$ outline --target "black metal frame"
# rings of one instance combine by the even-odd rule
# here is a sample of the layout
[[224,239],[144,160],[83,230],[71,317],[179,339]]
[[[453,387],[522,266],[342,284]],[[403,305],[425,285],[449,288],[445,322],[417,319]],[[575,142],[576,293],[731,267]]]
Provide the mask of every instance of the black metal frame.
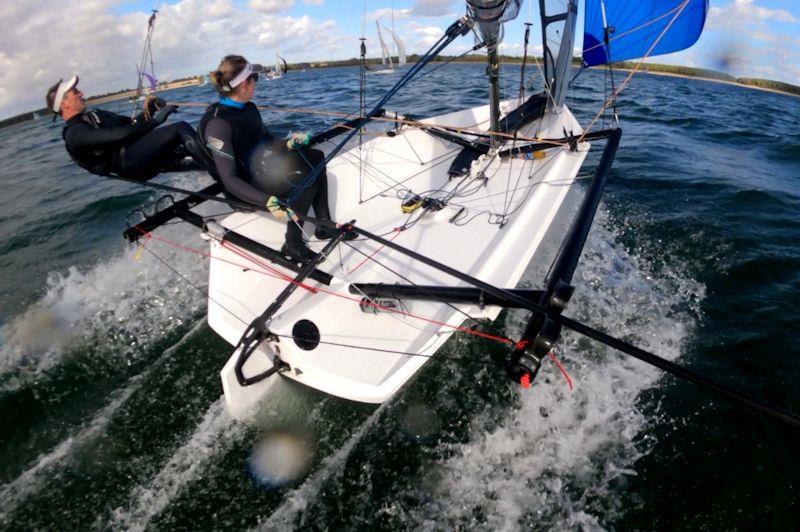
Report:
[[[458,303],[475,304],[481,306],[500,306],[508,308],[525,308],[518,300],[499,296],[481,289],[472,287],[451,287],[424,285],[409,285],[374,283],[354,283],[349,286],[350,293],[357,295],[362,295],[372,298],[408,299]],[[518,298],[537,302],[543,294],[542,290],[510,289],[506,291]]]
[[606,184],[622,133],[621,128],[605,132],[608,139],[591,184],[573,221],[546,279],[544,290],[538,301],[539,306],[545,308],[545,313],[534,313],[529,320],[521,339],[511,356],[506,366],[506,370],[510,377],[517,381],[527,376],[529,382],[533,380],[538,372],[542,359],[551,351],[553,343],[560,337],[561,325],[552,318],[561,314],[575,289],[571,284],[573,275],[581,255]]
[[[205,201],[205,198],[190,196],[160,211],[125,230],[123,234],[130,242],[135,242],[145,234],[178,217],[203,231],[207,231],[207,224],[204,218],[189,209]],[[232,230],[226,230],[221,236],[221,240],[228,242],[295,273],[301,272],[302,268],[295,262],[288,259],[279,251],[260,243]],[[329,286],[333,278],[330,274],[314,268],[307,276],[313,280]],[[207,194],[212,193],[215,185],[203,189],[202,193]]]
[[[145,234],[178,217],[183,213],[207,200],[197,196],[192,195],[176,202],[172,205],[146,218],[142,221],[126,229],[123,233],[124,238],[132,243],[136,242]],[[224,187],[219,183],[215,183],[199,191],[200,194],[213,196],[222,192]]]
[[303,266],[295,277],[273,301],[261,315],[257,317],[250,323],[237,344],[236,349],[241,348],[234,367],[235,374],[238,382],[241,386],[248,386],[262,381],[277,372],[288,369],[288,365],[282,362],[276,352],[273,356],[273,367],[263,372],[250,377],[245,377],[243,373],[243,366],[261,343],[272,336],[267,324],[275,314],[289,298],[303,281],[317,271],[317,267],[341,241],[347,232],[340,228],[338,233],[323,249],[314,259]]

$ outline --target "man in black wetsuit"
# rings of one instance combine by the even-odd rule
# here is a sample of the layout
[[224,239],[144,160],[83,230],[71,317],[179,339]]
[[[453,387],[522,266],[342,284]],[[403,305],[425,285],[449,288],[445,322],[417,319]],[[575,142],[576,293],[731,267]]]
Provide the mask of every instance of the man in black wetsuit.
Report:
[[[66,148],[74,162],[83,168],[97,175],[114,175],[145,181],[164,171],[207,170],[212,163],[198,142],[196,133],[187,122],[179,122],[159,127],[178,107],[164,104],[148,119],[144,113],[134,120],[121,115],[102,110],[87,110],[83,94],[77,87],[78,75],[65,81],[61,81],[49,89],[47,96],[47,106],[65,120],[65,126],[62,132]],[[183,161],[188,155],[194,161]]]

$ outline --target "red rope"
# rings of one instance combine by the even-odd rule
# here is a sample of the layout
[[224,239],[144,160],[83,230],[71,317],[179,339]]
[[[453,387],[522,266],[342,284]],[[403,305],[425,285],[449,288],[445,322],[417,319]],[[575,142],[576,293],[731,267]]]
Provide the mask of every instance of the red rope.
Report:
[[[455,326],[440,321],[381,305],[370,300],[363,302],[361,298],[353,297],[320,287],[313,287],[294,280],[293,278],[233,245],[221,240],[222,247],[252,263],[267,270],[263,271],[215,256],[208,253],[158,236],[134,226],[138,230],[145,236],[145,242],[140,244],[144,249],[147,243],[152,239],[185,251],[230,264],[246,270],[252,271],[295,284],[313,294],[320,292],[354,302],[360,305],[370,306],[380,310],[416,319],[437,325],[441,327],[447,327],[463,333],[513,346],[519,350],[523,349],[531,342],[528,340],[522,340],[515,342],[508,338],[479,331],[462,326]],[[556,365],[565,379],[570,390],[574,389],[572,379],[551,350],[547,355]],[[380,251],[384,246],[380,248],[367,257],[360,263],[351,272],[358,268]],[[521,385],[527,389],[530,385],[529,376],[527,381],[521,381]],[[402,231],[398,228],[392,240]]]
[[548,352],[548,356],[556,365],[564,377],[566,381],[570,391],[572,391],[573,387],[572,381],[569,375],[565,369],[559,361],[555,356],[552,351]]
[[[273,272],[259,272],[297,285],[312,293],[320,292],[357,303],[362,304],[361,298],[352,297],[320,287],[313,287],[299,282],[244,252],[229,243],[223,242],[222,246],[241,257]],[[511,345],[516,343],[511,339],[478,331],[462,326],[455,326],[436,320],[417,315],[400,310],[383,306],[368,300],[365,305],[370,306],[388,312],[416,319],[444,327],[452,328],[457,331],[486,339],[492,340]],[[137,227],[144,235],[150,235],[154,239],[165,244],[173,246],[179,249],[205,256],[211,259],[220,260],[244,269],[252,269],[252,268],[216,257],[210,254],[146,232]]]
[[274,273],[274,276],[279,278],[289,283],[294,284],[312,293],[316,293],[318,289],[309,285],[296,281],[291,277],[277,269],[272,267],[233,245],[225,241],[221,241],[221,245],[225,248],[245,259],[250,261]]
[[[348,275],[352,273],[358,269],[369,260],[370,260],[386,246],[383,244],[376,249],[373,253],[366,257],[355,267],[348,271]],[[394,228],[395,234],[388,240],[393,241],[400,233],[404,229],[400,228]]]
[[249,270],[266,275],[270,277],[279,278],[285,278],[284,274],[277,275],[269,272],[259,270],[247,265],[240,264],[229,260],[213,256],[209,253],[162,238],[150,232],[146,232],[137,226],[133,226],[138,230],[146,237],[145,243],[140,244],[143,248],[147,247],[146,243],[151,239],[155,240],[182,250],[196,254],[210,259],[214,259],[237,267],[245,270]]

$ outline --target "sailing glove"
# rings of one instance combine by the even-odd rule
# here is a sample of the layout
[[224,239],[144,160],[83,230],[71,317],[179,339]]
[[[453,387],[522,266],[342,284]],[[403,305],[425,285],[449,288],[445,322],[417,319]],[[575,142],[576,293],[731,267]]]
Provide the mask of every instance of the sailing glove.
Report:
[[170,104],[168,104],[158,110],[153,116],[153,120],[160,124],[166,121],[167,117],[178,109],[178,106]]
[[309,145],[311,137],[310,132],[294,132],[290,134],[286,144],[288,149],[293,149],[298,147],[305,146]]
[[149,95],[145,100],[144,111],[144,117],[148,120],[152,119],[154,115],[156,115],[159,110],[167,106],[167,102],[161,98],[153,95]]
[[280,221],[286,221],[290,218],[295,221],[299,221],[299,219],[291,208],[285,205],[275,196],[270,196],[266,203],[267,210]]

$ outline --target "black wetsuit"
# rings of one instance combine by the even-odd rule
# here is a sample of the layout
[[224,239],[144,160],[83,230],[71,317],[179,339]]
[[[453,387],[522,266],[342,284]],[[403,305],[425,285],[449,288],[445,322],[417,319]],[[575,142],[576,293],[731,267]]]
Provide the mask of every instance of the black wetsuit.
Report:
[[[289,204],[295,212],[305,216],[313,205],[317,218],[330,220],[327,189],[327,176],[324,169],[311,184],[303,182],[313,168],[324,160],[324,154],[316,149],[288,150],[283,141],[275,138],[267,129],[256,106],[252,102],[236,105],[221,102],[213,104],[207,109],[198,126],[198,134],[213,157],[217,177],[229,193],[240,200],[263,207],[271,195],[286,201],[295,190],[299,189],[296,199]],[[288,244],[297,245],[302,243],[302,234],[297,224],[289,223],[286,236]]]
[[[160,127],[160,121],[141,118],[134,121],[124,116],[99,109],[80,113],[66,121],[62,134],[68,152],[76,164],[93,173],[100,175],[114,174],[134,179],[147,180],[164,171],[181,171],[194,169],[207,170],[211,162],[198,142],[195,131],[185,122],[179,122]],[[183,158],[190,155],[195,163],[184,164]]]

